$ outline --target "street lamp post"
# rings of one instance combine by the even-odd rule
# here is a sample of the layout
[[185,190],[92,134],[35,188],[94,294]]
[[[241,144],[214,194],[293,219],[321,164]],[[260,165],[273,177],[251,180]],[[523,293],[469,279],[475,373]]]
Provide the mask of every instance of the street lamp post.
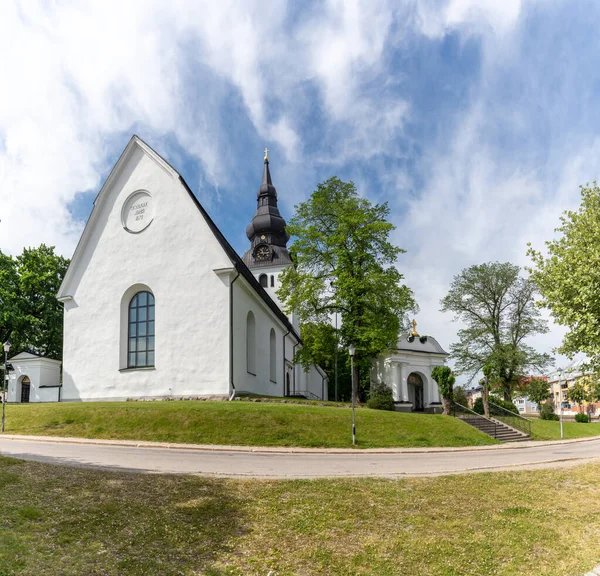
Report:
[[6,393],[6,383],[8,379],[7,360],[8,352],[10,351],[11,345],[9,341],[7,341],[3,344],[4,354],[4,370],[3,387],[2,408],[1,432],[3,433],[5,429],[5,415]]
[[334,376],[334,393],[335,401],[338,402],[338,314],[336,310],[335,315],[335,353]]
[[352,444],[356,446],[356,439],[355,416],[355,407],[354,380],[353,359],[356,349],[355,344],[351,344],[348,348],[349,353],[351,360],[351,384],[352,410]]
[[563,438],[563,408],[562,391],[562,387],[561,383],[563,372],[562,370],[559,370],[558,394],[558,400],[560,403],[560,433],[561,441]]

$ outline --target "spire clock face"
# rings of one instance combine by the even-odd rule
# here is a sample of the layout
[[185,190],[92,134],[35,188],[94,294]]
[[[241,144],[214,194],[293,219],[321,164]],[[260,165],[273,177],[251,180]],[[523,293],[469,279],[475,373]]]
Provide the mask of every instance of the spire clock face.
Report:
[[255,250],[254,255],[255,259],[259,261],[264,261],[268,260],[271,256],[271,252],[270,248],[266,245],[263,244],[258,246]]

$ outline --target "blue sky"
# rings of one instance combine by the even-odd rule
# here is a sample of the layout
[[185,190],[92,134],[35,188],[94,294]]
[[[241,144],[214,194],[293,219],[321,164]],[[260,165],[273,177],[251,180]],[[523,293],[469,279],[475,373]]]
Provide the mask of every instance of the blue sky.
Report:
[[[361,193],[375,202],[389,201],[396,230],[394,240],[408,252],[397,263],[420,303],[419,327],[449,347],[458,328],[438,307],[453,276],[468,265],[499,259],[527,265],[526,242],[539,247],[553,235],[561,211],[579,205],[578,185],[598,178],[600,162],[599,111],[600,82],[598,25],[600,6],[596,1],[520,0],[456,0],[391,2],[324,0],[317,2],[267,1],[171,2],[132,1],[0,3],[0,68],[4,82],[0,95],[0,249],[11,254],[44,241],[70,257],[100,186],[132,134],[136,132],[179,170],[238,252],[246,250],[245,228],[255,208],[255,194],[261,177],[263,148],[269,146],[272,172],[284,217],[291,217],[294,205],[308,196],[317,183],[333,175],[354,180]],[[560,343],[562,330],[554,326],[551,333],[532,342],[545,351]]]

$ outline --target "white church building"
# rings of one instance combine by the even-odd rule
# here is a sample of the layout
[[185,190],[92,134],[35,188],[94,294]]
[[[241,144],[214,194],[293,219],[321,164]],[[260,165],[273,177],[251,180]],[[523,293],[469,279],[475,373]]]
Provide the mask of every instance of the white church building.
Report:
[[272,183],[268,158],[265,154],[263,178],[257,196],[257,210],[246,231],[251,245],[242,259],[230,245],[177,171],[139,138],[134,135],[100,190],[57,297],[64,305],[64,339],[61,401],[85,401],[223,396],[244,392],[275,396],[301,395],[327,400],[327,380],[324,372],[315,365],[308,372],[293,363],[294,354],[302,344],[296,320],[284,313],[276,293],[280,274],[291,262],[286,246],[289,237],[277,206],[277,192]]
[[396,348],[380,356],[372,363],[371,380],[380,383],[384,383],[392,389],[396,411],[438,413],[442,412],[441,398],[438,386],[431,376],[432,367],[444,365],[448,355],[433,336],[419,335],[416,330],[416,322],[413,321],[413,332],[407,336],[401,335]]

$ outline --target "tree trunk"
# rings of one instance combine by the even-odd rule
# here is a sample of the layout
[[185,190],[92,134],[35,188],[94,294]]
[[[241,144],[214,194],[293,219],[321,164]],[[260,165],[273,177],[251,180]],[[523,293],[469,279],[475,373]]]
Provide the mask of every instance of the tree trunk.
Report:
[[448,396],[443,395],[442,397],[443,415],[450,415],[451,413],[451,405],[452,403],[450,397]]
[[489,386],[487,376],[484,380],[482,395],[482,398],[484,410],[484,415],[488,418],[490,417],[489,406]]

